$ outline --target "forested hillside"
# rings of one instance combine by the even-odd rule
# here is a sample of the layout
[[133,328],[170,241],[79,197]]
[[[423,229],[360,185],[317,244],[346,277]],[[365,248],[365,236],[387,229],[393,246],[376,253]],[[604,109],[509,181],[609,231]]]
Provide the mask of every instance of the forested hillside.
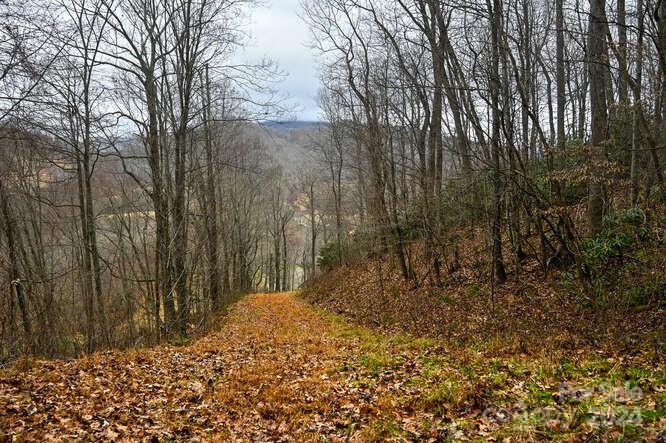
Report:
[[318,261],[322,272],[335,271],[316,280],[309,294],[326,305],[379,325],[407,327],[411,332],[466,336],[477,332],[492,336],[515,329],[517,342],[563,341],[598,346],[607,339],[663,350],[666,289],[664,241],[666,222],[664,187],[666,7],[660,2],[591,1],[581,2],[490,1],[485,3],[424,1],[385,3],[330,0],[306,3],[304,16],[312,28],[314,48],[324,60],[321,101],[328,122],[327,139],[318,149],[323,167],[321,220],[334,228],[323,240]]
[[[365,238],[375,252],[390,252],[405,280],[425,280],[411,261],[410,244],[422,242],[428,280],[436,285],[443,283],[447,269],[454,268],[464,236],[484,236],[495,282],[502,284],[509,275],[520,273],[524,260],[535,259],[542,271],[579,264],[600,294],[605,291],[594,267],[619,258],[633,240],[660,241],[663,221],[663,44],[666,26],[661,3],[640,2],[632,4],[592,1],[589,8],[575,2],[490,2],[483,7],[462,2],[398,2],[387,6],[334,0],[306,5],[306,17],[312,27],[317,48],[324,54],[322,105],[329,122],[329,143],[322,148],[324,162],[332,172],[328,185],[338,201],[336,232],[354,231],[354,247]],[[331,253],[344,251],[333,246],[322,255],[322,263],[328,266],[342,260]]]
[[240,62],[235,54],[247,44],[246,19],[254,5],[251,1],[180,2],[169,4],[135,1],[47,1],[5,2],[0,6],[2,25],[1,55],[0,222],[0,365],[24,355],[69,357],[108,348],[143,346],[206,331],[208,317],[241,294],[260,288],[283,289],[297,286],[302,279],[298,244],[302,229],[292,220],[301,212],[294,204],[298,191],[286,169],[303,144],[261,123],[267,116],[282,117],[288,109],[273,86],[283,73],[271,60]]

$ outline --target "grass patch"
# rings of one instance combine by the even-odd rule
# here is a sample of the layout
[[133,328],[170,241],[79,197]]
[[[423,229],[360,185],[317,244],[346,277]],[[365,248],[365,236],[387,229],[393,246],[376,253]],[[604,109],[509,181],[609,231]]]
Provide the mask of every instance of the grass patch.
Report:
[[396,358],[384,352],[377,352],[375,353],[369,353],[363,354],[359,356],[359,364],[364,368],[370,372],[374,377],[378,376],[380,372],[384,369],[389,367],[396,363]]
[[[578,353],[559,358],[555,356],[536,358],[513,354],[488,358],[486,350],[507,347],[495,339],[477,340],[469,346],[447,350],[442,341],[403,334],[384,334],[350,324],[342,317],[321,312],[331,323],[331,335],[337,338],[354,340],[355,349],[335,370],[350,378],[353,387],[378,396],[382,412],[393,411],[393,417],[399,417],[402,411],[409,415],[423,414],[429,417],[421,422],[420,435],[450,435],[452,420],[459,418],[462,412],[481,408],[477,415],[469,419],[469,425],[460,431],[466,436],[482,435],[500,440],[508,436],[514,441],[541,440],[569,441],[582,435],[591,436],[592,440],[627,441],[653,436],[663,419],[666,406],[666,377],[663,369],[656,370],[640,359],[602,358],[593,353]],[[408,439],[414,436],[400,426],[400,421],[384,417],[372,420],[361,428],[363,442]]]
[[454,379],[447,379],[436,384],[429,389],[425,391],[421,398],[422,403],[425,408],[437,414],[444,413],[448,406],[457,407],[465,403],[471,394],[470,388],[468,384]]
[[406,434],[397,422],[390,418],[384,417],[372,421],[369,425],[367,430],[363,434],[362,441],[375,442],[382,442],[393,438],[404,437]]
[[551,391],[545,388],[534,382],[530,382],[528,386],[529,398],[529,403],[541,406],[545,406],[551,404],[553,400]]

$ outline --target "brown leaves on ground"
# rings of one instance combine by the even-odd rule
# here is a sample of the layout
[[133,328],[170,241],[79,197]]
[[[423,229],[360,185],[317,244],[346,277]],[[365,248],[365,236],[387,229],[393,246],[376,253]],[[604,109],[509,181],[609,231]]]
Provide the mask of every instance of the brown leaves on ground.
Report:
[[[221,330],[184,347],[164,346],[148,350],[100,353],[74,361],[36,361],[27,367],[0,372],[0,435],[18,440],[275,441],[374,441],[397,440],[439,441],[447,439],[492,438],[521,440],[542,438],[556,434],[567,438],[620,432],[625,433],[628,425],[643,438],[655,438],[664,421],[664,370],[620,369],[618,364],[603,360],[578,364],[557,362],[549,365],[525,360],[489,360],[475,352],[451,354],[437,341],[400,335],[383,335],[350,325],[338,317],[316,310],[292,294],[250,295],[233,306]],[[604,390],[589,387],[605,376]],[[565,391],[557,387],[563,379],[573,384]],[[617,389],[625,389],[626,395],[612,395]],[[585,414],[580,414],[584,400]]]
[[[461,233],[460,248],[456,266],[449,264],[443,265],[441,286],[434,283],[423,253],[424,248],[421,242],[416,242],[409,247],[412,264],[419,277],[414,281],[406,281],[388,256],[375,257],[339,267],[322,275],[304,290],[303,296],[316,304],[367,326],[391,332],[402,332],[444,339],[450,344],[465,348],[485,341],[484,353],[489,357],[524,353],[534,355],[566,354],[583,349],[594,352],[602,349],[607,356],[634,354],[647,349],[657,358],[666,345],[666,307],[663,296],[653,304],[640,309],[601,307],[591,303],[574,290],[564,288],[572,283],[566,273],[552,272],[545,276],[534,258],[523,261],[520,272],[512,272],[507,282],[493,287],[489,281],[488,253],[480,235],[471,229]],[[642,266],[643,270],[626,277],[625,287],[639,294],[642,285],[647,285],[639,274],[655,274],[653,281],[662,281],[666,271],[666,255],[663,250],[647,250],[645,254],[655,256],[654,263]],[[608,299],[621,298],[620,294],[608,293]],[[511,252],[507,250],[504,257],[511,257]]]
[[29,439],[152,439],[201,437],[205,439],[274,440],[286,435],[308,437],[330,433],[329,424],[355,412],[342,407],[351,401],[337,394],[336,385],[326,375],[353,343],[326,334],[331,325],[290,294],[249,296],[236,304],[221,330],[185,347],[165,346],[150,350],[101,353],[71,362],[39,361],[27,372],[7,371],[0,376],[0,428],[11,435]]

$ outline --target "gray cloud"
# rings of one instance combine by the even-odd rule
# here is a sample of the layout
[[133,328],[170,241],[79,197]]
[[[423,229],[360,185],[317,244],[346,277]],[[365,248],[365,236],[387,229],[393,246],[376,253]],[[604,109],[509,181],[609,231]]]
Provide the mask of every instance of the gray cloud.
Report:
[[290,97],[290,103],[299,108],[295,113],[295,117],[300,120],[318,120],[320,116],[316,100],[319,87],[319,80],[317,67],[311,51],[307,46],[310,37],[308,27],[299,17],[299,0],[272,0],[265,6],[253,10],[250,26],[252,41],[244,52],[243,56],[251,60],[256,60],[266,57],[275,61],[287,76],[277,87]]

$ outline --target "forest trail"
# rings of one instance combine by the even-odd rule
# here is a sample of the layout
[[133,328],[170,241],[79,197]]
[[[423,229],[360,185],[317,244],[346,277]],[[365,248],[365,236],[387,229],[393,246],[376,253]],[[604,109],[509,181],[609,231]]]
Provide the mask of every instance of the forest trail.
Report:
[[335,336],[333,323],[324,319],[292,293],[250,295],[234,305],[220,330],[183,347],[165,346],[148,350],[100,353],[71,362],[37,361],[27,372],[0,373],[0,428],[6,433],[33,439],[63,438],[70,439],[92,439],[192,438],[227,440],[279,440],[281,436],[309,439],[348,433],[347,426],[377,415],[378,410],[370,395],[343,378],[329,376],[360,346],[357,338]]
[[[564,428],[569,413],[574,414],[579,405],[557,404],[560,415],[548,416],[543,429],[516,427],[503,414],[500,404],[522,421],[521,411],[535,410],[528,404],[546,404],[562,375],[541,366],[539,371],[518,360],[489,360],[472,354],[452,356],[435,341],[405,336],[386,336],[349,325],[346,321],[312,307],[292,293],[250,295],[233,305],[220,330],[185,346],[166,345],[146,350],[100,353],[73,361],[35,361],[0,372],[0,441],[14,437],[30,440],[265,441],[365,441],[393,439],[431,441],[479,436],[543,437],[554,431],[565,435],[595,432],[595,427],[579,420],[571,431]],[[648,392],[664,392],[663,372],[655,372],[660,379],[645,380],[646,372],[641,373],[642,397],[621,402],[623,407],[635,405],[643,411],[652,406],[652,421],[638,417],[636,424],[643,436],[654,437],[664,422]],[[599,383],[603,369],[601,361],[596,363],[594,380],[589,379],[589,368],[565,376],[572,381]],[[606,373],[624,377],[625,373],[612,361]],[[590,399],[598,398],[593,390]]]

